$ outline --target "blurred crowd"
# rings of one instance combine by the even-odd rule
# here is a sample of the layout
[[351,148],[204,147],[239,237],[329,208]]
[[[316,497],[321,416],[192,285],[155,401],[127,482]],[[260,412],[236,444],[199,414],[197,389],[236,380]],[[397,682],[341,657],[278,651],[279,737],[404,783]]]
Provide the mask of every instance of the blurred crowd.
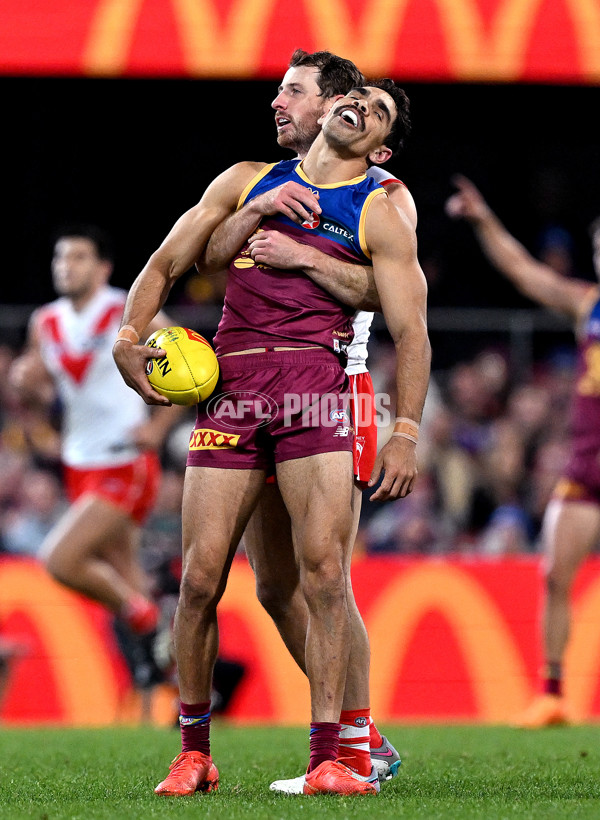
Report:
[[[574,350],[562,348],[536,364],[531,373],[515,382],[505,352],[489,347],[443,371],[433,371],[420,434],[418,481],[412,495],[394,504],[364,503],[357,546],[357,554],[497,556],[539,552],[541,515],[565,460],[569,400],[572,389]],[[49,413],[19,406],[5,375],[17,351],[5,346],[0,349],[0,549],[6,553],[35,556],[43,539],[65,508],[59,460],[60,406]],[[144,532],[144,562],[159,588],[176,603],[177,587],[168,581],[176,575],[180,549],[180,509],[186,451],[194,416],[192,408],[170,435],[161,456],[165,468],[160,497]],[[389,395],[390,418],[394,418],[393,395],[394,350],[389,341],[375,337],[369,345],[369,364],[377,394]],[[378,429],[382,444],[392,429],[383,422]]]
[[[502,350],[484,349],[471,359],[459,362],[444,372],[433,372],[423,418],[419,443],[419,477],[412,494],[400,502],[385,506],[364,504],[360,537],[362,550],[371,554],[381,553],[494,557],[541,551],[540,531],[543,512],[566,458],[570,400],[573,384],[574,350],[559,349],[545,360],[537,363],[526,379],[512,380],[508,359]],[[389,392],[393,383],[393,351],[371,354],[369,363],[377,391]],[[381,428],[382,442],[392,430]]]

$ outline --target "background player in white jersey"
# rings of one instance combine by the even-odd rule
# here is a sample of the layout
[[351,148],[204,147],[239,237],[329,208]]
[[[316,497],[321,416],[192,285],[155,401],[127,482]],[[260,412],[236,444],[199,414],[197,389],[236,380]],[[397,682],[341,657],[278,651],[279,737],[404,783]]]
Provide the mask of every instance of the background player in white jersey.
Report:
[[[121,320],[126,297],[125,292],[107,285],[113,266],[109,238],[96,226],[77,226],[61,232],[55,243],[51,266],[54,287],[60,298],[36,311],[31,318],[26,350],[14,363],[10,376],[23,401],[50,404],[57,395],[62,409],[61,451],[66,489],[71,505],[40,548],[40,555],[52,576],[61,583],[102,604],[125,621],[134,634],[149,635],[156,627],[159,610],[148,594],[147,581],[138,559],[139,526],[153,505],[160,480],[160,467],[157,451],[177,412],[156,408],[151,415],[143,401],[125,386],[111,356],[112,345]],[[170,323],[166,316],[158,314],[147,333]]]
[[[354,404],[355,443],[354,456],[354,521],[346,556],[348,598],[352,613],[353,640],[341,719],[340,747],[347,762],[362,775],[368,774],[372,763],[378,770],[382,780],[396,775],[400,756],[386,738],[379,733],[370,716],[369,699],[369,643],[367,633],[352,594],[350,574],[351,556],[359,521],[362,493],[374,471],[377,445],[372,382],[366,366],[369,331],[373,316],[371,311],[358,310],[353,323],[355,336],[348,350],[347,372],[350,376],[350,393],[356,397]],[[276,484],[268,484],[246,529],[244,539],[247,554],[256,577],[257,596],[275,622],[287,647],[300,667],[305,670],[305,647],[308,612],[300,587],[299,573],[294,554],[290,519]],[[298,50],[291,58],[290,65],[273,103],[279,145],[304,157],[320,129],[319,119],[326,113],[337,96],[365,79],[352,63],[327,52],[311,54]],[[355,307],[381,309],[371,270],[341,262],[317,250],[298,243],[280,233],[269,231],[268,245],[257,240],[261,255],[254,258],[277,268],[299,268],[342,301]],[[235,251],[236,237],[253,229],[261,215],[259,197],[219,225],[211,238],[205,259],[211,270],[222,268]],[[414,201],[405,185],[382,168],[373,165],[367,173],[381,183],[404,219],[415,231],[417,219]],[[302,793],[304,778],[272,783],[273,790]],[[414,455],[414,443],[407,442],[411,460]],[[399,417],[405,414],[398,408]]]

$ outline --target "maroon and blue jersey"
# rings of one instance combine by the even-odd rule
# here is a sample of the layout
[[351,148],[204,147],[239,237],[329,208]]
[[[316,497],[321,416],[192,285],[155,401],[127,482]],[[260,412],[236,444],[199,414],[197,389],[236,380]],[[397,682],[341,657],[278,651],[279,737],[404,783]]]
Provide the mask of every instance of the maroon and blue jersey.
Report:
[[580,333],[580,341],[578,347],[575,390],[571,414],[571,429],[573,440],[573,449],[575,453],[591,453],[600,454],[600,298],[597,298]]
[[570,423],[571,441],[570,455],[562,477],[555,490],[555,496],[568,500],[591,501],[600,505],[600,298],[596,291],[596,299],[580,331],[577,356],[575,389],[572,403]]
[[[352,325],[354,309],[344,305],[300,270],[281,270],[253,261],[246,243],[230,264],[222,318],[214,342],[217,355],[258,347],[318,345],[343,355],[353,336]],[[367,210],[374,197],[386,193],[378,183],[364,175],[348,181],[320,186],[312,183],[305,174],[300,160],[293,159],[266,166],[250,182],[240,197],[238,209],[253,198],[286,182],[292,180],[318,193],[322,213],[300,225],[280,214],[264,218],[259,229],[277,230],[302,243],[310,245],[337,259],[359,264],[371,264],[364,233]]]

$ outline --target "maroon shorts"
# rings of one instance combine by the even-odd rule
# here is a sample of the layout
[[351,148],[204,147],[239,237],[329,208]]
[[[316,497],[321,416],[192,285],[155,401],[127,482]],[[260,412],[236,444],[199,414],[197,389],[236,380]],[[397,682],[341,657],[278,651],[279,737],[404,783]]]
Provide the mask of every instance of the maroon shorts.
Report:
[[571,455],[561,477],[558,482],[553,493],[553,497],[568,501],[580,501],[600,505],[600,454],[595,449],[586,454],[576,453]]
[[220,379],[216,393],[198,407],[197,421],[190,438],[187,465],[236,469],[263,469],[271,474],[276,463],[326,452],[352,451],[354,433],[348,409],[348,377],[335,355],[325,350],[311,349],[230,356],[220,358]]
[[148,451],[141,454],[135,461],[122,465],[112,467],[89,469],[82,469],[65,466],[64,471],[66,491],[69,500],[72,504],[81,497],[88,494],[100,497],[127,513],[136,523],[141,524],[148,516],[156,500],[160,481],[161,471],[159,457],[153,452]]
[[351,414],[355,431],[353,455],[353,462],[354,474],[357,484],[362,485],[367,483],[373,470],[377,452],[377,433],[375,407],[375,398],[372,380],[368,372],[350,375],[350,402]]

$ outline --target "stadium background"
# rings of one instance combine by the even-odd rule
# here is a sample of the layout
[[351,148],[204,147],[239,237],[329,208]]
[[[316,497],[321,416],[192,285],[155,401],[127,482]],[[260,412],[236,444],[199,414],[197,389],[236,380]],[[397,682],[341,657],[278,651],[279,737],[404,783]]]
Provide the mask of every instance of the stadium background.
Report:
[[[420,257],[429,279],[434,381],[442,395],[459,367],[481,355],[504,362],[505,393],[514,379],[532,380],[547,362],[569,367],[572,340],[564,325],[535,310],[487,267],[466,227],[449,223],[442,211],[455,171],[472,177],[508,226],[535,252],[543,252],[559,236],[578,275],[592,277],[587,225],[596,214],[600,154],[594,126],[600,75],[600,8],[594,0],[333,0],[327,3],[274,0],[87,0],[76,5],[40,0],[33,10],[15,0],[5,0],[0,11],[0,65],[4,118],[4,267],[0,321],[6,345],[17,350],[31,307],[53,298],[47,267],[54,228],[70,221],[97,221],[114,235],[117,263],[113,282],[126,288],[179,214],[197,200],[208,182],[237,159],[280,159],[268,107],[293,48],[327,48],[351,58],[369,75],[391,75],[404,85],[412,101],[414,131],[406,150],[392,168],[409,185],[418,206]],[[466,719],[501,722],[525,703],[536,684],[539,559],[534,536],[523,551],[472,548],[471,532],[447,549],[373,549],[366,529],[354,572],[373,643],[373,708],[382,719]],[[95,702],[93,721],[110,722],[127,714],[128,681],[102,613],[52,585],[37,566],[9,555],[0,564],[2,634],[26,638],[29,654],[15,664],[0,714],[7,722],[87,721],[90,698]],[[223,649],[244,661],[248,672],[231,707],[232,718],[301,722],[306,715],[306,688],[258,611],[248,571],[240,557],[223,608]],[[597,565],[589,565],[577,588],[577,618],[567,682],[580,715],[600,715],[596,682],[599,662]],[[211,336],[218,318],[218,293],[187,278],[173,293],[170,312]],[[23,711],[36,681],[45,680],[47,697],[35,714]],[[377,323],[371,362],[387,360],[385,328]],[[267,691],[262,715],[255,712],[256,694]]]

